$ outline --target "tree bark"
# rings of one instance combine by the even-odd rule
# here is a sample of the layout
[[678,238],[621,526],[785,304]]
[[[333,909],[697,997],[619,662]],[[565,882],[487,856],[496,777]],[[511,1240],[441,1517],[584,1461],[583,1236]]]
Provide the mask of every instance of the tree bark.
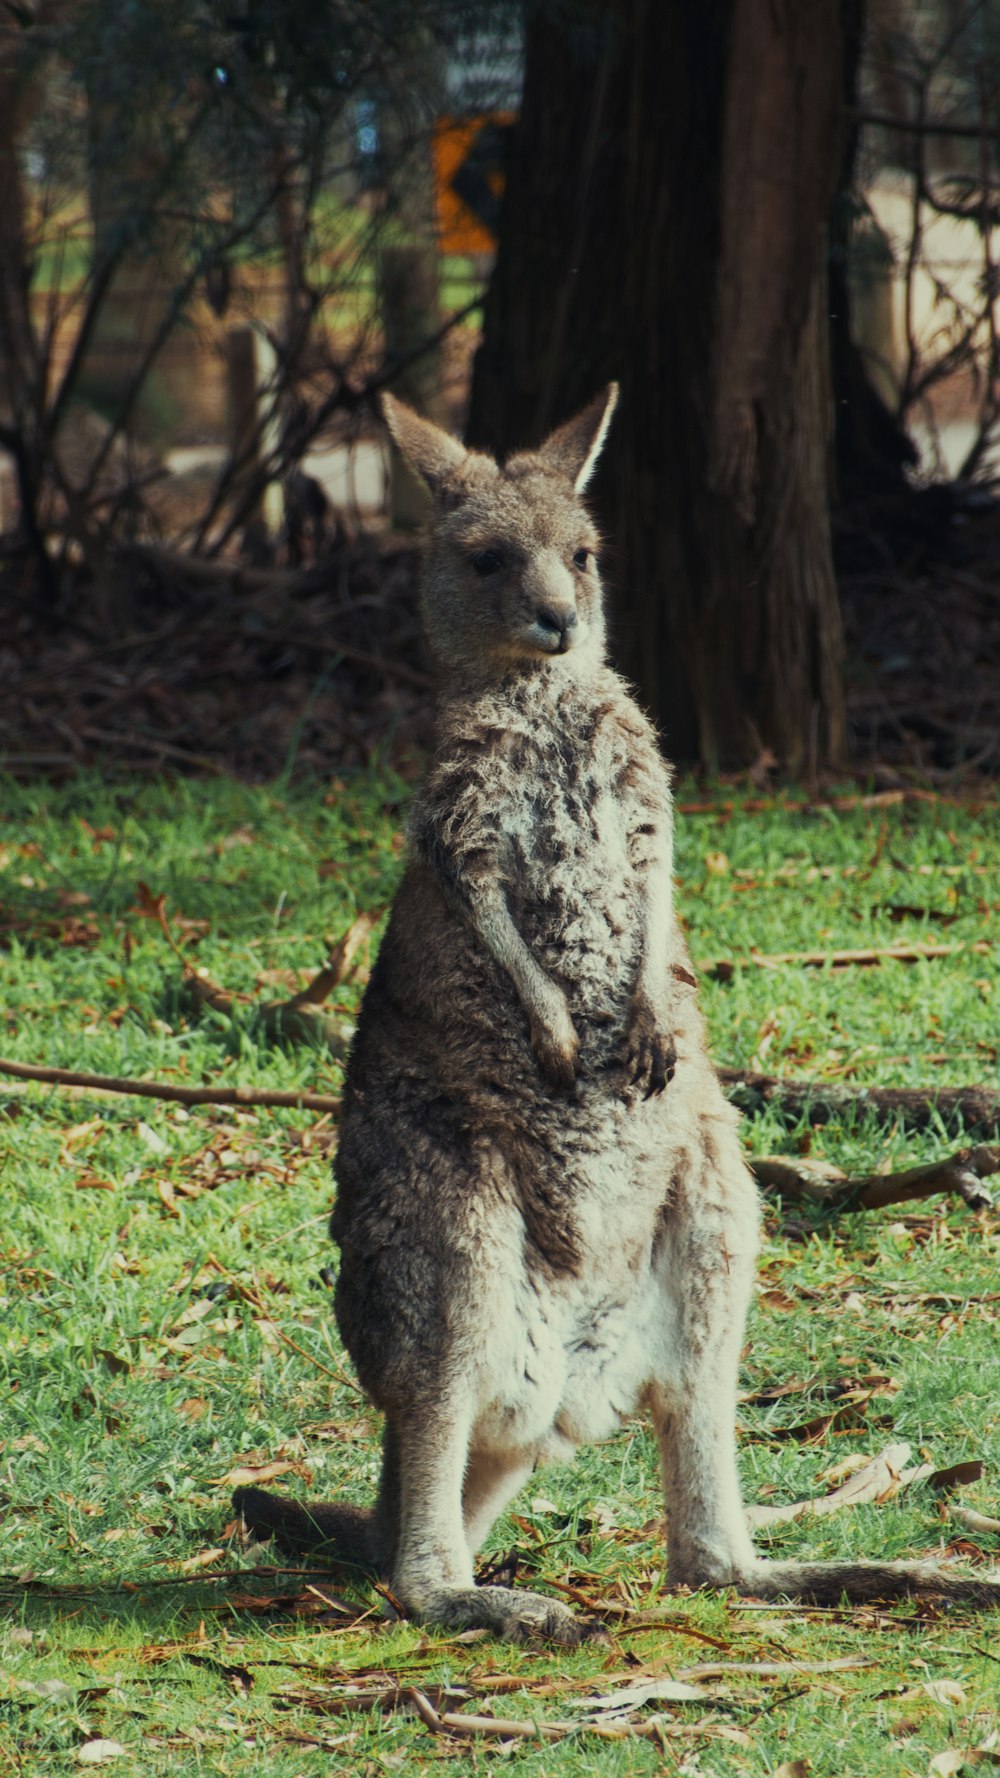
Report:
[[596,0],[556,10],[533,0],[528,21],[524,91],[472,393],[468,439],[505,452],[538,439],[612,375],[622,379],[622,408],[595,493],[612,542],[612,611],[618,657],[661,724],[671,754],[716,768],[747,765],[767,750],[788,770],[842,759],[845,739],[841,624],[830,551],[826,475],[831,423],[826,316],[825,230],[840,157],[841,81],[840,0],[797,6],[793,0]]
[[[39,436],[44,398],[44,376],[31,314],[32,252],[20,155],[24,134],[44,99],[45,62],[38,54],[37,37],[58,22],[63,8],[60,0],[41,0],[30,20],[13,14],[0,21],[0,447],[13,457],[17,482],[20,527],[37,562],[40,588],[47,605],[56,602],[56,581],[45,544],[43,520],[39,510],[41,479]],[[10,516],[0,511],[0,530],[7,525]]]

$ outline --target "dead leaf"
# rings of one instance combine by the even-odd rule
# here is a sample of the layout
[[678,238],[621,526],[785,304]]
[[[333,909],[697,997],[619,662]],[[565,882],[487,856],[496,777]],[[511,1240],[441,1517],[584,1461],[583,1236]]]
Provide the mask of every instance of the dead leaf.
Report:
[[173,1565],[176,1572],[185,1573],[194,1573],[206,1568],[213,1567],[224,1558],[226,1552],[221,1548],[210,1548],[201,1551],[196,1554]]
[[104,1127],[103,1121],[99,1116],[72,1126],[64,1133],[58,1156],[61,1165],[69,1165],[75,1149],[82,1145],[91,1143],[97,1139]]
[[175,1217],[179,1216],[174,1188],[170,1180],[159,1180],[157,1184],[157,1193],[164,1207],[168,1214]]
[[964,1687],[958,1682],[947,1678],[925,1681],[920,1688],[904,1694],[902,1701],[919,1696],[921,1691],[934,1702],[953,1706],[962,1709],[967,1707],[968,1697]]
[[928,1486],[940,1492],[945,1492],[956,1487],[968,1485],[980,1479],[984,1473],[984,1464],[982,1460],[966,1460],[938,1469],[934,1469],[925,1479]]
[[759,1300],[773,1310],[790,1311],[794,1310],[799,1306],[795,1298],[782,1289],[776,1288],[772,1288],[759,1291]]
[[88,1764],[100,1764],[125,1755],[128,1751],[119,1741],[103,1738],[94,1738],[82,1744],[77,1750],[76,1758],[79,1763]]
[[306,1480],[311,1480],[311,1473],[303,1463],[285,1459],[280,1459],[257,1465],[238,1465],[221,1477],[211,1479],[210,1486],[249,1486],[273,1480],[280,1476],[294,1474]]
[[637,1708],[651,1701],[686,1702],[705,1699],[706,1695],[704,1687],[668,1678],[640,1682],[608,1693],[569,1700],[571,1707],[604,1713],[613,1713]]
[[532,1497],[530,1504],[533,1512],[540,1514],[558,1514],[560,1510],[556,1503],[543,1495],[539,1494]]
[[204,1295],[188,1303],[177,1318],[169,1325],[168,1332],[174,1334],[205,1319],[217,1309],[218,1299],[215,1295]]
[[751,1525],[759,1526],[792,1521],[805,1515],[822,1516],[860,1504],[888,1500],[899,1491],[904,1470],[911,1453],[911,1447],[903,1442],[889,1446],[880,1454],[867,1460],[863,1468],[855,1470],[840,1486],[825,1496],[778,1506],[757,1505],[747,1508],[747,1518]]
[[100,1358],[109,1372],[113,1375],[130,1374],[132,1367],[130,1361],[108,1348],[95,1347],[94,1356]]
[[146,1148],[161,1157],[170,1152],[169,1145],[157,1131],[145,1121],[140,1120],[137,1126],[137,1133]]
[[866,1412],[868,1404],[879,1391],[872,1390],[857,1395],[831,1410],[789,1427],[772,1428],[757,1436],[768,1441],[781,1442],[791,1440],[801,1444],[818,1444],[831,1435],[866,1429]]
[[137,899],[135,907],[131,910],[140,917],[152,919],[162,926],[165,924],[166,894],[154,896],[148,885],[140,879],[137,883]]
[[807,1778],[811,1769],[809,1761],[803,1758],[782,1762],[774,1774],[774,1778]]

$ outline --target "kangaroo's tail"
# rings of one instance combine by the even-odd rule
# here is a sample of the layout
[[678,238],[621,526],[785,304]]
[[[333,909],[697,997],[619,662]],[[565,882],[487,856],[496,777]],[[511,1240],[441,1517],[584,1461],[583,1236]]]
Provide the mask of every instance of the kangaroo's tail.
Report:
[[1000,1571],[990,1571],[981,1577],[953,1573],[933,1563],[911,1562],[864,1563],[782,1562],[761,1559],[742,1578],[741,1590],[768,1599],[786,1598],[807,1601],[823,1606],[835,1606],[845,1600],[854,1604],[913,1598],[965,1605],[977,1609],[1000,1608]]
[[274,1540],[285,1553],[295,1556],[307,1554],[331,1563],[348,1565],[379,1575],[384,1567],[373,1510],[334,1503],[304,1503],[253,1487],[240,1487],[233,1494],[233,1508],[242,1518],[251,1537],[258,1541]]

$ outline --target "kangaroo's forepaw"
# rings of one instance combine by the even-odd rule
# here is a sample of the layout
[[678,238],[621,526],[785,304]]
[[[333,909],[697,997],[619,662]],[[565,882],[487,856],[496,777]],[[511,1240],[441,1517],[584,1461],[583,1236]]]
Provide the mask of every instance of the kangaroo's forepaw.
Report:
[[661,1093],[673,1077],[676,1064],[676,1053],[673,1038],[662,1029],[662,1023],[651,1003],[644,995],[637,994],[633,1000],[626,1025],[622,1061],[623,1097],[639,1096],[648,1099]]
[[574,1085],[579,1048],[579,1040],[571,1021],[567,1017],[564,1027],[554,1030],[538,1025],[533,1026],[531,1032],[532,1045],[542,1073],[549,1084],[563,1091],[570,1091]]

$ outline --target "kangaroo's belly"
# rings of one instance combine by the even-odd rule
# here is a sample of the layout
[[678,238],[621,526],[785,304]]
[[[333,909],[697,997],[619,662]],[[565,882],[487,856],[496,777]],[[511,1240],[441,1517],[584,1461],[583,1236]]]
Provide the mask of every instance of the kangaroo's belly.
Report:
[[474,1442],[493,1449],[534,1447],[542,1458],[566,1454],[579,1443],[595,1442],[613,1432],[639,1407],[650,1377],[662,1377],[669,1364],[671,1314],[663,1299],[663,1280],[656,1264],[656,1192],[651,1180],[647,1195],[633,1175],[632,1198],[618,1197],[613,1225],[601,1195],[577,1200],[574,1213],[581,1260],[573,1274],[554,1277],[532,1264],[512,1266],[505,1285],[485,1309],[489,1337],[483,1342],[478,1390],[478,1417]]
[[627,1291],[590,1301],[548,1298],[535,1294],[517,1304],[517,1315],[493,1350],[472,1443],[490,1450],[534,1448],[542,1461],[568,1455],[578,1444],[596,1442],[617,1430],[640,1405],[649,1379],[663,1370],[659,1350],[658,1286],[650,1271]]

